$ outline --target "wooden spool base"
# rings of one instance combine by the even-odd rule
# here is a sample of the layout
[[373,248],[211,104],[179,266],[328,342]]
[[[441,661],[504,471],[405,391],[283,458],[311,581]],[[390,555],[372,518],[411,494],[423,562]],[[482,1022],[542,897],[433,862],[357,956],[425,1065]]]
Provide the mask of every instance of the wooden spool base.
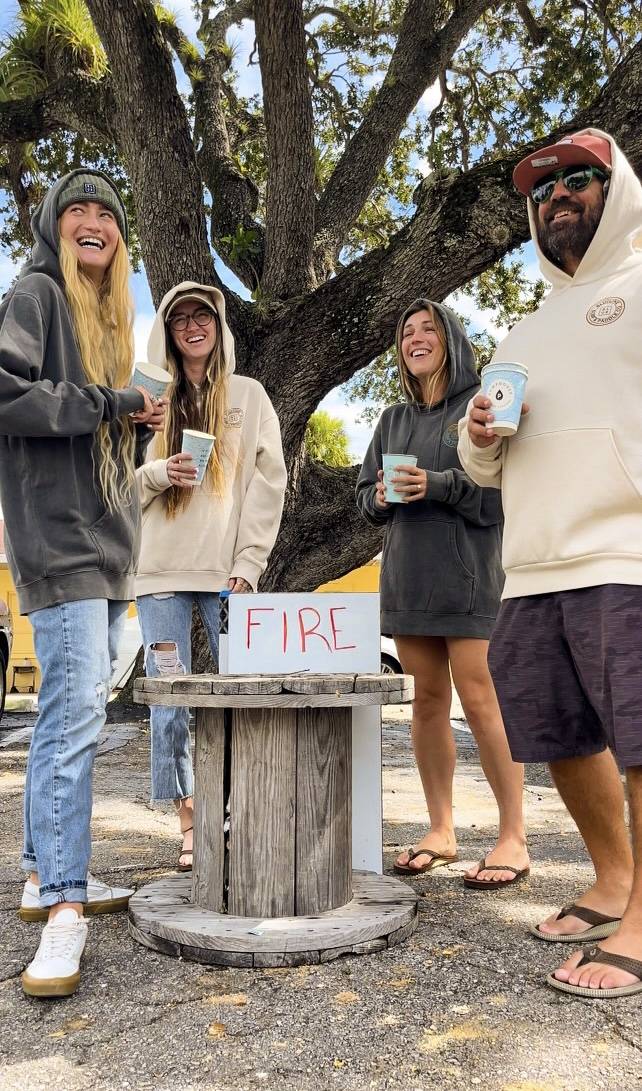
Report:
[[129,929],[132,937],[145,946],[169,955],[207,964],[253,968],[274,967],[324,963],[345,955],[369,954],[400,943],[413,933],[417,925],[417,897],[408,885],[391,877],[355,871],[353,875],[353,898],[346,905],[315,916],[288,917],[264,919],[231,916],[204,910],[190,901],[191,877],[182,875],[170,876],[142,887],[129,901]]

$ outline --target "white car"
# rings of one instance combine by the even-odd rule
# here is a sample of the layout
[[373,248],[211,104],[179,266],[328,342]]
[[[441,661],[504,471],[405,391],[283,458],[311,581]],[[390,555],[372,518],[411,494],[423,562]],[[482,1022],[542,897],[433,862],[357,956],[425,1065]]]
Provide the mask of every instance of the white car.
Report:
[[382,635],[381,640],[381,667],[382,673],[393,674],[402,674],[403,670],[399,661],[395,644],[393,639]]

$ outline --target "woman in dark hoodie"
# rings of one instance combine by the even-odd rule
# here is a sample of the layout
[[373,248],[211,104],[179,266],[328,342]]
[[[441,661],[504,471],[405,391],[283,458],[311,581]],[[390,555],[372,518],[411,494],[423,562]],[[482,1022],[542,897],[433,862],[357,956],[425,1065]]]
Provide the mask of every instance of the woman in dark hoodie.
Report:
[[[479,386],[473,350],[457,317],[445,306],[418,298],[406,309],[397,326],[396,348],[400,382],[407,401],[384,410],[365,458],[357,486],[357,504],[368,521],[385,526],[381,574],[382,631],[393,636],[404,671],[415,677],[412,729],[413,746],[426,797],[431,828],[418,844],[400,853],[395,870],[413,876],[458,859],[452,811],[452,790],[456,753],[450,722],[451,675],[479,748],[481,763],[499,807],[498,843],[465,876],[466,885],[492,891],[526,876],[529,865],[522,815],[523,771],[511,758],[495,693],[487,666],[488,641],[498,609],[503,577],[500,560],[502,510],[499,490],[478,488],[463,471],[457,457],[457,423]],[[416,467],[399,460],[392,483],[399,502],[386,501],[382,467],[384,453],[416,455]]]
[[23,920],[47,920],[37,953],[21,977],[25,992],[36,997],[67,996],[77,989],[87,930],[84,914],[125,909],[131,890],[108,887],[89,876],[92,769],[97,737],[103,725],[117,635],[133,593],[140,534],[140,512],[134,477],[136,447],[143,441],[137,426],[162,427],[163,414],[142,388],[129,388],[133,359],[132,311],[128,285],[127,224],[124,206],[109,177],[84,168],[66,175],[53,186],[32,218],[34,249],[16,284],[0,305],[0,492],[5,524],[6,550],[22,613],[30,616],[41,673],[38,717],[30,749],[25,789],[23,869],[28,873],[19,914]]

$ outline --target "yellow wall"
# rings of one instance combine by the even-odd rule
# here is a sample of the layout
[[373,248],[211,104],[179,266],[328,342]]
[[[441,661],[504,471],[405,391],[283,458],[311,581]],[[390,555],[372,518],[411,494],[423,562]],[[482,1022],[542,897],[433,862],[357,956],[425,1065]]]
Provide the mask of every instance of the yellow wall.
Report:
[[339,579],[323,584],[316,589],[320,592],[379,592],[379,582],[380,564],[379,560],[373,560],[366,565],[353,570]]
[[[0,563],[0,597],[6,601],[11,612],[13,631],[13,645],[7,675],[7,684],[9,689],[14,682],[13,666],[17,664],[22,665],[26,663],[33,664],[36,669],[35,682],[35,689],[39,689],[40,674],[33,644],[32,629],[27,617],[20,615],[17,595],[6,563]],[[17,674],[15,679],[19,690],[26,690],[27,686],[31,684],[31,676],[26,674],[22,675]]]

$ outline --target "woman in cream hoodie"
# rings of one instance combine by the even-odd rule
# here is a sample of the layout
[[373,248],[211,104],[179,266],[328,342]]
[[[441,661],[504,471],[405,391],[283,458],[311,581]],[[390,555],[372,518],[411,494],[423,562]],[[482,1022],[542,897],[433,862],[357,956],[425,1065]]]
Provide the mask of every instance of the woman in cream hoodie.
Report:
[[[166,294],[161,303],[149,338],[149,362],[168,369],[175,379],[170,388],[165,430],[151,443],[146,462],[137,472],[143,515],[142,542],[136,592],[148,675],[191,671],[192,606],[197,605],[207,633],[213,657],[217,659],[219,591],[226,589],[236,593],[255,591],[279,530],[286,480],[278,420],[266,392],[258,381],[234,374],[234,342],[225,318],[225,300],[218,288],[185,281]],[[154,707],[151,711],[151,775],[153,800],[174,800],[184,840],[178,869],[190,870],[192,857],[193,783],[187,708]],[[196,471],[191,457],[180,453],[183,428],[210,433],[217,437],[202,485],[194,485]]]

